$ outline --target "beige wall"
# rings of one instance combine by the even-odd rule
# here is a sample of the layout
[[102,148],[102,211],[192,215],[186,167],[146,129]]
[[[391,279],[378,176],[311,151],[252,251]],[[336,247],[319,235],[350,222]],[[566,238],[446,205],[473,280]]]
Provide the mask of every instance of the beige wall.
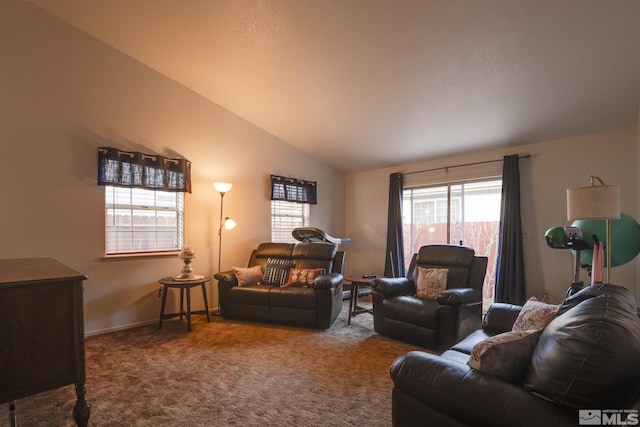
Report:
[[[0,50],[3,60],[0,70],[0,136],[2,167],[0,171],[0,258],[51,256],[90,276],[85,286],[86,331],[90,334],[157,321],[159,306],[157,279],[178,273],[181,264],[176,258],[104,261],[104,190],[96,185],[96,147],[106,145],[187,158],[193,162],[193,193],[186,196],[186,237],[197,250],[196,272],[210,274],[216,270],[219,197],[210,184],[219,179],[235,184],[225,198],[225,213],[239,222],[237,228],[224,234],[222,269],[245,264],[251,247],[270,238],[269,175],[273,173],[319,181],[319,204],[311,209],[312,224],[335,235],[353,238],[347,249],[347,273],[381,272],[384,267],[388,174],[500,158],[505,154],[530,153],[535,157],[522,162],[523,222],[530,236],[525,242],[528,295],[542,296],[542,289],[549,288],[555,301],[561,298],[571,277],[569,253],[550,249],[544,244],[543,233],[551,226],[566,225],[565,188],[587,184],[586,174],[600,175],[608,183],[621,183],[623,211],[637,218],[638,207],[640,130],[634,128],[532,144],[511,149],[493,150],[360,173],[345,176],[154,71],[23,1],[5,0],[0,3]],[[406,179],[440,181],[500,173],[500,163],[485,166],[450,170],[449,174],[433,173]],[[613,271],[614,281],[634,289],[640,269],[637,260]],[[216,305],[215,285],[209,285],[210,303]]]
[[[90,334],[156,321],[159,313],[158,279],[179,273],[181,262],[176,258],[103,261],[104,241],[104,189],[96,185],[97,148],[102,145],[186,158],[192,161],[193,193],[186,195],[186,236],[197,252],[195,263],[196,273],[211,274],[217,266],[217,232],[220,198],[210,184],[217,180],[233,182],[234,187],[225,197],[225,214],[237,220],[238,228],[224,233],[222,269],[246,264],[250,250],[260,242],[270,240],[269,174],[277,174],[318,181],[319,202],[311,209],[312,224],[339,236],[344,233],[344,175],[305,154],[171,80],[25,2],[13,0],[3,0],[0,4],[0,51],[3,55],[0,70],[0,137],[2,164],[0,171],[0,258],[53,257],[90,277],[85,284],[85,329]],[[209,286],[211,304],[216,305],[215,284]]]
[[[375,272],[381,274],[384,269],[387,221],[387,197],[389,173],[408,172],[466,163],[497,159],[509,154],[533,154],[530,160],[520,160],[523,231],[530,235],[525,241],[525,268],[527,295],[542,298],[545,288],[551,291],[552,301],[560,302],[572,278],[571,259],[569,251],[551,249],[546,245],[544,234],[549,227],[570,225],[566,219],[566,188],[588,185],[587,174],[599,176],[607,183],[621,185],[622,212],[638,219],[638,129],[632,128],[523,145],[509,149],[498,149],[346,175],[346,235],[353,239],[348,255],[347,272],[351,274]],[[502,162],[480,165],[406,176],[405,184],[442,182],[501,174]],[[637,295],[637,275],[638,257],[633,262],[612,269],[613,282],[627,287]],[[587,277],[583,270],[580,277],[585,281]]]

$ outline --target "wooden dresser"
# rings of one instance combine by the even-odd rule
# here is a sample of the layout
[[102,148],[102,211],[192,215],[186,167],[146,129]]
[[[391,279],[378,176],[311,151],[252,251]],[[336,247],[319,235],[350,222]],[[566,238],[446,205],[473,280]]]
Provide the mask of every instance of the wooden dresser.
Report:
[[[77,425],[86,427],[91,411],[86,396],[85,383],[86,379],[85,364],[83,302],[83,281],[88,277],[50,258],[31,258],[27,259],[0,259],[0,403],[10,402],[11,410],[15,400],[31,395],[74,383],[77,400],[72,413]],[[15,424],[15,414],[11,414],[11,421]]]

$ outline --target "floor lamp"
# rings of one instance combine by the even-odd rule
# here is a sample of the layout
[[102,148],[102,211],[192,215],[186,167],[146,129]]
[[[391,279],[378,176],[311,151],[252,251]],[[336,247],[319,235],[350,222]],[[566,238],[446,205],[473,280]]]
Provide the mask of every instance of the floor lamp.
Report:
[[[586,187],[573,188],[567,189],[567,218],[569,221],[576,220],[600,220],[604,219],[606,223],[606,262],[607,268],[606,283],[611,283],[611,229],[610,220],[620,218],[620,190],[619,185],[605,185],[603,181],[599,177],[589,175],[590,181],[590,186]],[[598,184],[594,183],[597,179]]]
[[[232,185],[231,183],[219,182],[213,182],[214,189],[219,192],[221,200],[220,205],[220,215],[218,233],[218,265],[217,271],[220,272],[221,270],[221,261],[222,239],[222,232],[223,228],[228,230],[233,228],[237,225],[234,220],[228,217],[223,217],[223,209],[224,195],[231,189]],[[218,314],[220,313],[219,296],[218,297]]]

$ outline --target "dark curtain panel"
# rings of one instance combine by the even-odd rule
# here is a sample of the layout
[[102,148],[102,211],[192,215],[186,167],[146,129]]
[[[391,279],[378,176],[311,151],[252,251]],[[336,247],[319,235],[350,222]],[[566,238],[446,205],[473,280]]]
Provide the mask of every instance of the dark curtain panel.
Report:
[[109,185],[125,187],[134,187],[152,190],[159,190],[191,193],[191,163],[185,159],[172,159],[157,155],[145,154],[137,152],[129,152],[110,147],[101,147],[97,150],[99,154],[98,163],[98,185]]
[[520,192],[519,156],[515,155],[504,156],[502,184],[501,216],[496,270],[495,301],[521,305],[525,303],[525,289],[523,245],[521,221]]
[[317,183],[314,181],[308,181],[281,176],[271,175],[271,200],[280,200],[300,203],[317,204]]
[[403,175],[400,173],[394,173],[390,175],[388,215],[387,240],[385,263],[384,276],[389,277],[404,277],[405,275],[403,232],[402,203],[403,187]]

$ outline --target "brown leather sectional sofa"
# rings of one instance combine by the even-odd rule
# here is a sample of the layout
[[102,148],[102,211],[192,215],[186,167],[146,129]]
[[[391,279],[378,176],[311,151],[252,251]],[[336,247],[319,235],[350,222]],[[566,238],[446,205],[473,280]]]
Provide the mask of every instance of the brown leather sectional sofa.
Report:
[[634,423],[640,409],[640,322],[634,297],[625,287],[611,285],[595,285],[586,288],[567,299],[560,306],[556,316],[539,334],[530,352],[517,345],[497,360],[500,370],[521,364],[521,374],[507,380],[467,365],[476,343],[510,330],[522,307],[495,303],[484,318],[483,326],[440,356],[423,352],[409,352],[396,359],[390,370],[394,386],[392,394],[392,418],[394,427],[434,425],[439,426],[510,426],[561,426],[594,425],[597,416],[606,425],[612,418],[631,416],[629,425]]

